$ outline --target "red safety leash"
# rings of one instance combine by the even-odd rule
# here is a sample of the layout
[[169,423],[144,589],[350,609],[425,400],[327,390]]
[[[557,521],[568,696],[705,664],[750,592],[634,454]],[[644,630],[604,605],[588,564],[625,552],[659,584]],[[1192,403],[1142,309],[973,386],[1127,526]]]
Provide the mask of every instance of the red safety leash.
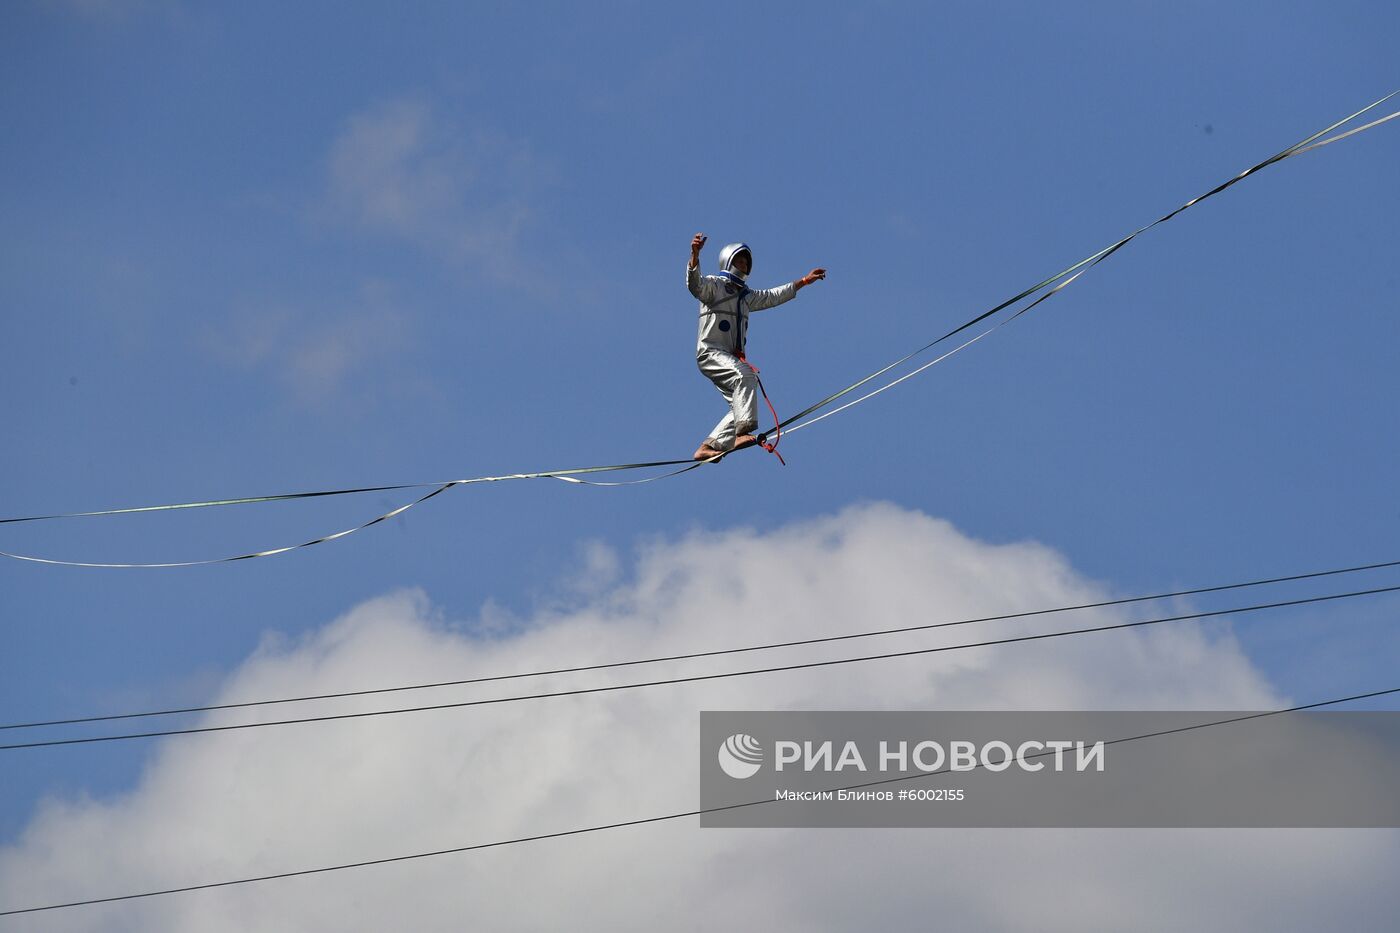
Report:
[[778,458],[782,465],[786,465],[784,458],[776,449],[781,437],[781,422],[761,380],[758,376],[760,369],[747,359],[743,351],[739,351],[736,356],[751,368],[755,374],[760,391],[769,409],[775,423],[775,432],[774,439],[771,444],[766,441],[767,432],[757,435],[758,444],[764,449]]

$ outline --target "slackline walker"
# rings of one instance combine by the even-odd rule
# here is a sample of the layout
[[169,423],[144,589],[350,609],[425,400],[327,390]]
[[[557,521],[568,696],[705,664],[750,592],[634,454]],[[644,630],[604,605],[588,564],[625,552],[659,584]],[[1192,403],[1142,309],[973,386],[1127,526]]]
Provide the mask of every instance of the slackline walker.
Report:
[[[1335,143],[1400,117],[1400,110],[1332,136],[1327,135],[1400,94],[1400,89],[1267,158],[1102,249],[1035,284],[889,364],[832,393],[788,418],[775,422],[775,432],[800,430],[867,400],[923,372],[1001,328],[1060,291],[1093,266],[1106,259],[1142,233],[1170,219],[1265,168],[1289,158]],[[740,434],[735,431],[736,444],[724,451],[711,446],[714,454],[698,460],[658,460],[475,477],[431,483],[416,483],[336,489],[88,511],[0,518],[0,525],[70,518],[127,514],[301,499],[393,490],[430,489],[418,498],[359,525],[297,544],[220,558],[158,563],[106,563],[60,560],[0,551],[0,556],[41,564],[83,567],[135,568],[196,566],[273,556],[342,538],[393,517],[453,487],[511,480],[549,478],[581,485],[608,486],[636,485],[674,477],[718,460],[737,447]],[[938,345],[1034,295],[1034,300],[918,367],[833,409],[823,411],[837,401],[900,367]],[[742,244],[733,244],[722,258],[722,271],[736,272],[746,263],[751,269],[751,252]],[[725,436],[708,438],[721,444],[738,423],[723,428],[725,421],[746,420],[750,402],[745,398],[743,411],[735,411],[734,394],[719,386],[731,403],[731,412],[715,430]],[[651,468],[672,468],[664,472],[636,480],[606,481],[583,478],[589,475],[640,470]],[[698,272],[698,254],[705,238],[699,234],[692,243],[692,267]],[[771,449],[764,431],[747,443]],[[781,293],[790,287],[789,299],[798,287],[795,282],[768,292]],[[805,278],[814,281],[824,277],[824,270],[816,269]],[[706,315],[701,311],[701,349],[704,345]],[[724,269],[725,262],[737,262],[733,269]],[[754,384],[761,386],[754,370]],[[735,320],[744,316],[734,310]]]
[[777,437],[771,445],[755,437],[758,420],[757,394],[761,391],[774,417],[775,431],[780,432],[777,416],[758,377],[758,370],[745,356],[749,313],[771,308],[791,300],[803,288],[826,277],[825,269],[816,268],[801,278],[779,287],[754,291],[747,286],[747,278],[752,269],[752,251],[746,243],[734,243],[723,248],[719,255],[720,275],[702,276],[699,270],[699,255],[707,239],[702,232],[692,238],[690,259],[687,269],[687,289],[700,302],[696,365],[721,393],[731,408],[694,453],[694,461],[717,459],[729,452],[759,443],[782,460],[776,449]]

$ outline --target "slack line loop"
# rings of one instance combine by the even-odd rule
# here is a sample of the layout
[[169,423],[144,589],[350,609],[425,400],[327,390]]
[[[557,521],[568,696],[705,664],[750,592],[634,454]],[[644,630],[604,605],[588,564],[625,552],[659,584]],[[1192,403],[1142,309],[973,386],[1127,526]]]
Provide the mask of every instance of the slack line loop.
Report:
[[763,432],[757,435],[757,442],[763,449],[777,457],[781,465],[786,466],[785,459],[776,449],[781,439],[782,431],[782,425],[761,378],[759,368],[745,356],[744,352],[740,350],[736,354],[739,359],[747,364],[754,372],[758,387],[774,421],[774,440],[770,443],[767,439],[768,432]]
[[[944,360],[1036,306],[1144,232],[1166,221],[1271,165],[1372,129],[1400,116],[1400,111],[1335,135],[1328,135],[1398,95],[1398,90],[1386,96],[1252,166],[1108,246],[1033,285],[891,363],[830,394],[780,422],[769,401],[775,420],[773,448],[782,430],[792,424],[802,428],[865,401]],[[639,485],[684,474],[710,461],[659,460],[451,480],[446,482],[391,485],[211,500],[93,511],[0,518],[0,524],[7,524],[244,504],[436,486],[430,493],[362,524],[298,544],[224,557],[200,560],[148,563],[108,563],[58,560],[0,550],[0,557],[48,565],[109,568],[184,567],[230,562],[278,555],[339,539],[396,516],[454,486],[522,479],[550,478],[581,485],[612,486]],[[935,346],[1024,300],[1039,295],[1032,303],[959,346],[928,363],[815,419],[802,420],[928,351]],[[588,474],[628,471],[658,467],[676,468],[659,475],[636,480],[603,482],[580,478]],[[761,444],[776,455],[768,444],[766,431]]]

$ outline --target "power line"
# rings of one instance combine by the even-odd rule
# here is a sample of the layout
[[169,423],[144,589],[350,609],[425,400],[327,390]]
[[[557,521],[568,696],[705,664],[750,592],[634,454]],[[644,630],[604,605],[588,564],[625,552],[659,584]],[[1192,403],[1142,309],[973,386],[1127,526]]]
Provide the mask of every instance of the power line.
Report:
[[[775,801],[772,797],[741,803],[654,816],[437,850],[216,882],[25,908],[0,910],[0,917],[171,895],[416,860],[644,825],[763,805]],[[1104,746],[1121,744],[1296,712],[1338,705],[1400,693],[1400,687],[1387,689],[1295,706],[1283,709],[1261,712],[1104,741]],[[854,790],[932,777],[947,773],[947,768],[935,771],[829,788],[833,792],[840,790]],[[1023,756],[1027,760],[1051,755],[1053,750]]]
[[739,647],[646,658],[426,683],[249,701],[7,724],[0,725],[0,731],[83,724],[227,710],[365,696],[612,669],[803,646],[1024,618],[1057,613],[1078,611],[1247,588],[1383,569],[1400,567],[1400,560],[1396,560],[1240,582],[1066,606],[975,618]]
[[1240,613],[1312,604],[1400,591],[1400,585],[1386,587],[1123,623],[1017,636],[971,643],[810,662],[756,669],[689,676],[628,684],[619,684],[505,697],[498,697],[403,708],[335,714],[271,721],[210,726],[0,745],[0,751],[100,743],[114,741],[230,731],[472,707],[699,682],[923,655],[1133,628],[1163,623],[1202,619]]

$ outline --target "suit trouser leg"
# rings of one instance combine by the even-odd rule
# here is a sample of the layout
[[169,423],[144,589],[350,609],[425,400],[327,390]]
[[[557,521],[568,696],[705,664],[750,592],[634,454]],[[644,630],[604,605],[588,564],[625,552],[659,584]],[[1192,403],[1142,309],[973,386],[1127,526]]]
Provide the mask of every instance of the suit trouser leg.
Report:
[[697,360],[701,372],[709,378],[730,405],[730,410],[711,432],[706,442],[715,450],[726,451],[733,449],[737,435],[753,432],[757,426],[757,377],[752,367],[732,354],[716,350],[707,350]]

